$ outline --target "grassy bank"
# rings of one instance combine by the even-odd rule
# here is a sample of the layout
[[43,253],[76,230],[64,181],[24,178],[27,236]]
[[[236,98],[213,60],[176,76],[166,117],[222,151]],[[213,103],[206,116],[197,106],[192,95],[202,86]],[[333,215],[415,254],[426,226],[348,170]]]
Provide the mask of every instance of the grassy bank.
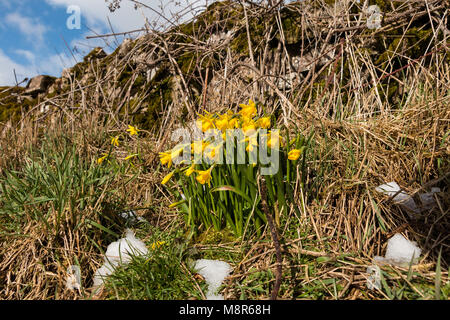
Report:
[[[269,299],[275,280],[276,255],[269,227],[263,224],[259,231],[238,238],[225,228],[219,231],[199,225],[196,233],[186,224],[183,213],[170,205],[177,200],[161,181],[170,171],[159,163],[158,153],[177,144],[169,139],[173,131],[191,120],[189,112],[238,110],[238,104],[253,99],[275,120],[277,126],[286,126],[291,134],[299,133],[310,138],[304,155],[305,169],[293,183],[294,202],[286,212],[273,208],[282,251],[282,280],[278,298],[286,299],[449,299],[450,235],[449,204],[450,140],[450,71],[448,67],[448,39],[438,32],[430,36],[421,60],[414,60],[396,49],[385,61],[377,62],[378,57],[361,50],[347,33],[332,41],[343,50],[324,66],[304,72],[295,89],[278,88],[272,77],[259,75],[236,58],[228,69],[237,71],[225,78],[226,70],[213,71],[220,93],[210,90],[206,81],[200,95],[190,100],[188,93],[180,99],[158,100],[161,106],[155,126],[131,136],[128,125],[136,125],[123,109],[131,108],[125,88],[122,96],[107,95],[102,86],[109,78],[99,75],[91,85],[83,86],[75,81],[69,92],[41,101],[50,108],[44,113],[38,107],[22,116],[17,124],[2,122],[0,129],[0,299],[204,299],[205,281],[192,270],[192,261],[201,258],[219,259],[229,262],[234,269],[221,290],[226,299]],[[110,243],[122,237],[126,228],[132,228],[151,250],[147,257],[138,257],[115,272],[101,292],[93,296],[91,290],[94,272],[103,262],[103,254]],[[369,290],[366,284],[373,257],[384,255],[387,240],[398,231],[417,243],[423,251],[419,263],[409,268],[382,266],[381,290]],[[386,196],[375,191],[376,186],[392,181],[396,182],[408,193],[414,196],[438,186],[441,191],[435,195],[436,207],[413,217]],[[65,289],[66,271],[71,264],[81,267],[83,289],[79,292]],[[120,213],[131,209],[147,221],[134,224],[120,217]],[[264,50],[255,50],[255,61],[263,61]],[[123,67],[130,60],[129,56],[118,62]],[[370,31],[352,36],[370,37]],[[286,65],[290,56],[280,56]],[[220,50],[218,61],[225,61]],[[403,35],[411,29],[404,25]],[[165,244],[152,248],[158,241]],[[117,137],[117,146],[111,143]]]

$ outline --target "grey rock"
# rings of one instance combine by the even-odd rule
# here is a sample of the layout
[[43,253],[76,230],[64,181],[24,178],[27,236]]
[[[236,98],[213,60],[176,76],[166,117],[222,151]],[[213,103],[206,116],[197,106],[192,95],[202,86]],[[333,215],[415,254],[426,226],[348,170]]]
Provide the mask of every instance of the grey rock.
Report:
[[24,93],[26,95],[30,95],[34,96],[40,94],[38,93],[43,93],[55,82],[55,78],[47,75],[40,75],[31,79],[28,83],[26,87],[26,89]]

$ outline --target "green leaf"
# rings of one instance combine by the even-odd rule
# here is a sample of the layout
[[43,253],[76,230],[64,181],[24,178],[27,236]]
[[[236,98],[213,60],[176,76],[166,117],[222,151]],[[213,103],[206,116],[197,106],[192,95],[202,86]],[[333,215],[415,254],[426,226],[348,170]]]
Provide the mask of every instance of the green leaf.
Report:
[[86,219],[86,223],[87,223],[109,234],[115,237],[119,238],[119,235],[116,233],[105,227],[101,225],[96,222],[89,219]]
[[253,203],[249,196],[244,193],[240,190],[234,187],[230,186],[220,186],[210,190],[211,193],[215,192],[224,191],[230,191],[235,193],[239,195],[249,202],[250,204],[254,204]]

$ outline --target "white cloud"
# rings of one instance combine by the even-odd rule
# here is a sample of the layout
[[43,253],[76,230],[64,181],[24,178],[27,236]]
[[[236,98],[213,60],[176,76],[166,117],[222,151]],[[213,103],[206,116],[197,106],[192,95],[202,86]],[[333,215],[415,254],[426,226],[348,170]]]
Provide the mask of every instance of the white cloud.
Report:
[[24,57],[31,63],[34,63],[35,59],[35,56],[31,51],[20,49],[16,50],[15,49],[15,53]]
[[20,64],[7,55],[0,49],[0,86],[15,85],[14,69],[16,73],[18,81],[22,81],[26,77],[30,78],[40,74],[46,74],[55,76],[59,76],[61,73],[63,68],[68,66],[68,60],[59,55],[54,55],[38,59],[31,52],[24,50],[16,50],[16,53],[26,56],[31,59],[26,64]]
[[43,43],[44,35],[47,32],[48,28],[44,25],[39,22],[28,17],[22,15],[16,12],[8,14],[5,18],[5,22],[11,26],[19,29],[21,33],[25,35],[28,41],[32,42],[34,45],[39,46]]
[[13,60],[3,53],[3,52],[0,48],[0,86],[7,85],[11,85],[15,84],[14,69],[19,79],[24,77],[28,74],[28,70],[23,66],[13,61]]
[[[159,25],[169,26],[169,24],[162,16],[169,18],[178,13],[185,14],[182,19],[186,20],[192,16],[194,10],[186,8],[189,5],[193,6],[197,12],[203,10],[206,2],[210,4],[213,0],[141,0],[141,2],[152,6],[153,10],[142,8],[135,10],[134,5],[130,0],[123,0],[119,9],[111,14],[105,0],[45,0],[49,5],[65,9],[71,5],[78,5],[81,9],[82,27],[86,26],[96,32],[85,32],[81,38],[71,40],[70,46],[79,48],[80,52],[76,57],[80,61],[86,52],[90,52],[93,47],[98,46],[105,47],[105,51],[109,51],[103,39],[86,40],[84,37],[88,35],[107,33],[111,32],[107,17],[109,17],[114,32],[124,32],[138,29],[144,26],[146,19],[151,25],[155,22]],[[60,76],[62,69],[74,65],[72,54],[45,56],[36,53],[36,48],[42,44],[45,36],[49,29],[37,19],[24,16],[17,12],[8,14],[2,22],[20,30],[34,46],[32,51],[20,49],[14,50],[15,54],[26,58],[26,63],[20,63],[13,57],[6,55],[0,48],[0,85],[15,85],[13,69],[15,69],[19,82],[26,77],[31,77],[41,74],[47,74],[55,76]],[[8,0],[0,0],[0,6],[9,7],[12,2]],[[113,42],[113,38],[107,38],[106,41]],[[181,3],[177,7],[176,2]],[[158,5],[163,2],[163,6]],[[67,14],[67,19],[71,15]]]
[[[169,23],[162,16],[170,19],[173,15],[182,11],[190,11],[185,8],[190,5],[201,8],[206,2],[206,0],[163,0],[159,1],[155,0],[149,1],[141,0],[141,2],[151,7],[153,10],[141,6],[135,11],[135,3],[129,0],[122,0],[120,9],[112,13],[109,10],[107,4],[104,0],[46,0],[50,5],[62,7],[66,8],[71,5],[76,5],[81,7],[82,22],[90,27],[101,27],[104,32],[111,32],[107,18],[109,17],[114,32],[124,32],[142,28],[145,24],[147,18],[150,24],[155,22],[159,24],[168,25]],[[210,0],[209,3],[213,2]]]

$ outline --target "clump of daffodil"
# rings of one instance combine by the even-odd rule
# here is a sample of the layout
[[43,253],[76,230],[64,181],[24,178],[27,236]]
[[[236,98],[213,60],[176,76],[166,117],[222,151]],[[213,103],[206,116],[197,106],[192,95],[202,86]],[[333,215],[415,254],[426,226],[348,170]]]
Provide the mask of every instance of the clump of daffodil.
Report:
[[[279,129],[274,128],[270,116],[266,114],[260,116],[255,102],[249,98],[248,104],[241,104],[237,113],[230,110],[223,113],[211,113],[199,114],[195,124],[207,137],[195,140],[192,144],[159,153],[161,163],[169,168],[176,163],[180,168],[175,169],[164,177],[161,184],[167,184],[175,174],[178,185],[174,194],[180,199],[169,206],[181,208],[186,215],[187,223],[195,228],[201,225],[206,228],[213,227],[218,230],[225,225],[233,230],[238,237],[243,235],[246,223],[252,223],[257,230],[267,222],[257,202],[257,178],[262,172],[262,168],[267,166],[266,158],[260,153],[255,152],[259,148],[264,148],[263,141],[268,145],[267,153],[270,157],[270,161],[281,158],[280,165],[272,172],[266,174],[277,177],[264,179],[265,183],[270,184],[269,206],[276,207],[277,212],[286,212],[293,207],[287,200],[293,193],[290,183],[296,181],[299,170],[293,167],[303,164],[297,161],[303,153],[303,140],[297,138],[285,144]],[[185,146],[190,154],[189,160],[174,162],[180,155]],[[234,160],[233,164],[228,162],[230,155]],[[244,163],[237,161],[236,157],[243,159]],[[225,160],[225,163],[218,163],[217,160]],[[232,152],[226,153],[231,145]],[[229,131],[233,129],[241,130],[239,132]]]

